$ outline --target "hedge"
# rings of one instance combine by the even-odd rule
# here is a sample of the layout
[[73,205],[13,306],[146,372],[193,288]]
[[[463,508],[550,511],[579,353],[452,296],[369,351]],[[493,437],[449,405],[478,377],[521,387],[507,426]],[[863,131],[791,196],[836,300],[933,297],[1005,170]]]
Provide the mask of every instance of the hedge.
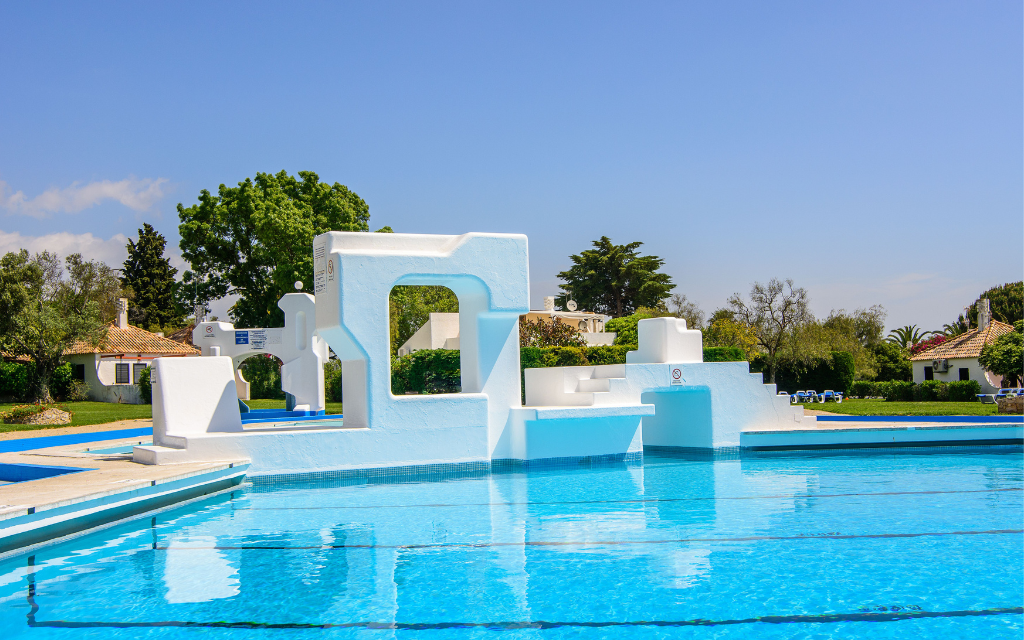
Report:
[[977,395],[981,393],[980,383],[974,380],[945,382],[933,380],[916,384],[912,382],[904,381],[873,382],[861,381],[853,383],[849,396],[860,398],[883,398],[887,401],[937,401],[970,402],[977,401]]
[[[392,393],[399,395],[409,392],[418,393],[450,393],[460,390],[460,351],[438,349],[418,351],[412,354],[392,359]],[[594,366],[626,363],[626,352],[637,349],[635,345],[614,345],[610,346],[572,347],[524,347],[520,349],[521,379],[525,390],[524,369],[564,366]],[[744,361],[743,351],[735,347],[711,347],[704,349],[703,356],[705,362]]]
[[[775,376],[777,388],[792,394],[799,390],[814,390],[820,392],[826,390],[840,391],[850,396],[854,382],[855,369],[853,356],[849,352],[833,351],[828,358],[820,358],[808,363],[799,362],[781,363],[776,370]],[[764,372],[767,367],[761,358],[757,356],[751,364],[751,372]]]
[[30,391],[30,377],[29,368],[23,364],[12,362],[0,361],[0,398],[11,400],[24,400]]

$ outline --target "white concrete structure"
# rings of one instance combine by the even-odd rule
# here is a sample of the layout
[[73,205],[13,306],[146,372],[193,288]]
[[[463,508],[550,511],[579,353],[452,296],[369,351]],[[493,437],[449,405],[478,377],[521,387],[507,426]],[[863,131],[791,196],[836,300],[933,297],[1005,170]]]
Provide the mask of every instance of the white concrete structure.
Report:
[[399,356],[408,355],[420,350],[447,349],[459,349],[459,313],[430,313],[427,322],[400,347],[397,352]]
[[245,359],[258,354],[270,354],[282,360],[281,374],[282,390],[291,396],[288,409],[317,412],[325,410],[325,399],[323,366],[328,358],[327,343],[315,333],[315,298],[309,294],[293,293],[284,295],[277,304],[285,312],[285,327],[266,329],[259,328],[237,329],[231,324],[222,322],[200,322],[193,331],[193,344],[200,348],[203,356],[226,356],[231,359],[238,399],[249,400],[249,387],[238,368]]
[[[534,369],[526,371],[526,406],[521,406],[518,321],[528,306],[528,262],[526,237],[520,235],[480,234],[449,236],[331,232],[314,238],[315,327],[343,363],[344,422],[238,429],[238,419],[224,399],[234,380],[228,358],[203,358],[212,364],[159,366],[154,388],[160,387],[160,426],[154,433],[154,447],[136,447],[136,460],[152,463],[250,458],[252,475],[370,468],[639,454],[645,445],[712,448],[740,446],[739,431],[754,427],[765,428],[802,421],[802,409],[794,409],[744,363],[701,363],[701,333],[687,330],[684,321],[671,318],[642,320],[638,329],[640,344],[623,365]],[[388,295],[394,285],[444,285],[459,297],[462,393],[395,397],[390,390]],[[195,405],[196,420],[170,406]],[[200,392],[193,383],[179,382],[181,376],[200,380],[209,388]]]

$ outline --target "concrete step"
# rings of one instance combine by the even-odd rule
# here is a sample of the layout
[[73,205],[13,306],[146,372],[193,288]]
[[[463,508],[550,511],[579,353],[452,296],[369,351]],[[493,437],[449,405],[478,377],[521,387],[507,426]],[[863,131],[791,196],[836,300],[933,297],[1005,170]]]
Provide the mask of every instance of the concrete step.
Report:
[[598,365],[594,367],[592,378],[626,378],[626,373],[625,364],[614,364],[612,365]]
[[188,461],[187,450],[183,448],[175,448],[157,445],[146,445],[133,447],[133,461],[138,463],[154,465]]
[[602,393],[610,391],[610,378],[592,378],[590,379],[582,379],[578,381],[577,392],[587,392]]

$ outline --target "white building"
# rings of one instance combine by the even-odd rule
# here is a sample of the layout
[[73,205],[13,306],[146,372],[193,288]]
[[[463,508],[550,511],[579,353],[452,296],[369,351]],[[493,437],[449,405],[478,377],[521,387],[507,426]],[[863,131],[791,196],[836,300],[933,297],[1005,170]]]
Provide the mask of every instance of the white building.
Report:
[[119,312],[116,321],[108,325],[106,337],[96,346],[85,343],[77,343],[65,353],[65,359],[72,364],[75,378],[86,382],[89,388],[90,399],[103,402],[138,404],[143,402],[138,385],[142,371],[157,357],[175,357],[198,356],[200,351],[191,346],[183,344],[128,324],[127,313],[127,300],[122,298],[119,302]]
[[1003,386],[1001,377],[987,371],[979,364],[978,359],[983,348],[1001,336],[1014,331],[1012,326],[992,319],[986,300],[982,300],[983,304],[978,315],[979,327],[948,340],[940,345],[911,357],[914,383],[919,383],[929,380],[937,380],[947,382],[962,380],[976,380],[980,384],[982,393],[995,393]]
[[[611,345],[617,335],[613,332],[604,332],[604,326],[609,317],[601,314],[583,311],[572,312],[554,310],[555,297],[545,297],[545,310],[532,310],[520,317],[520,322],[527,321],[553,322],[557,319],[566,324],[579,328],[588,346]],[[400,357],[420,350],[442,349],[459,349],[459,313],[431,313],[426,323],[397,350]]]

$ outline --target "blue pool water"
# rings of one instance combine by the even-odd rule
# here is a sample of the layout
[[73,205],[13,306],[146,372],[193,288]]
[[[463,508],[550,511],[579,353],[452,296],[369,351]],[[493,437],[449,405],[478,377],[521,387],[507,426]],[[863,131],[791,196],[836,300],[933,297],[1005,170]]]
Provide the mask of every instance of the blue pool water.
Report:
[[534,638],[1020,638],[1024,628],[1022,450],[1018,447],[901,453],[785,455],[711,461],[647,453],[642,463],[587,465],[374,484],[363,481],[260,482],[223,495],[0,562],[0,632],[4,638],[304,637],[326,633],[336,637]]

